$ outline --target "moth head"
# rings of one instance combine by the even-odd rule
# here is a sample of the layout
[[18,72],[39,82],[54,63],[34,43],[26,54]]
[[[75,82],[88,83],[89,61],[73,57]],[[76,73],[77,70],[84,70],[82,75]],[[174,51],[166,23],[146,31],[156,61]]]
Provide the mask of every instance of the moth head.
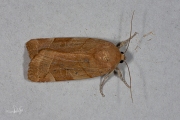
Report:
[[124,52],[121,52],[120,57],[120,63],[123,63],[126,59]]

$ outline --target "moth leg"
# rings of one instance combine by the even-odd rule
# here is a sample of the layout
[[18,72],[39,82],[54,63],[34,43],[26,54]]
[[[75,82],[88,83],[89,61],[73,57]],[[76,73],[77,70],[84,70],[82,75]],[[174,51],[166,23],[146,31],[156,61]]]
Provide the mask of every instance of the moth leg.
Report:
[[100,92],[103,97],[105,97],[104,93],[103,92],[103,87],[108,80],[110,73],[108,73],[104,75],[100,84]]
[[120,78],[129,89],[130,87],[127,83],[123,77],[121,72],[119,68],[117,66],[114,71],[114,74],[118,76],[119,78],[120,76]]
[[128,42],[135,36],[137,36],[135,35],[139,33],[135,32],[131,37],[124,41],[117,43],[116,47],[120,48],[127,45]]

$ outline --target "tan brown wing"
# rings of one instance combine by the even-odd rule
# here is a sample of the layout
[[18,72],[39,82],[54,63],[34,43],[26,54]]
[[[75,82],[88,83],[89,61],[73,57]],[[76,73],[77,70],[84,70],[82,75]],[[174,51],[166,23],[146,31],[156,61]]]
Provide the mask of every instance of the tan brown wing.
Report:
[[34,56],[38,54],[40,50],[47,48],[57,51],[61,52],[70,53],[81,53],[94,52],[92,51],[100,46],[98,45],[103,46],[105,44],[109,44],[109,42],[99,39],[89,38],[41,38],[37,39],[32,39],[26,43],[26,47],[27,47],[29,53],[29,57],[32,59]]
[[[79,40],[82,41],[77,44],[74,43],[77,43],[72,41],[68,43],[73,43],[72,47],[68,46],[69,47],[58,47],[60,46],[54,47],[56,42],[58,45],[61,40],[60,37],[57,41],[51,42],[49,47],[47,47],[47,42],[51,41],[49,40],[31,40],[33,41],[27,43],[27,46],[36,46],[32,48],[29,47],[28,49],[31,57],[31,61],[29,65],[28,78],[33,81],[43,82],[44,81],[56,81],[67,80],[82,79],[95,77],[103,75],[115,69],[120,60],[120,53],[118,49],[112,43],[105,41],[97,39],[91,39],[87,40],[81,39]],[[34,42],[37,42],[38,44],[34,44]],[[36,54],[35,52],[31,51],[36,51]],[[33,43],[34,45],[31,44]]]

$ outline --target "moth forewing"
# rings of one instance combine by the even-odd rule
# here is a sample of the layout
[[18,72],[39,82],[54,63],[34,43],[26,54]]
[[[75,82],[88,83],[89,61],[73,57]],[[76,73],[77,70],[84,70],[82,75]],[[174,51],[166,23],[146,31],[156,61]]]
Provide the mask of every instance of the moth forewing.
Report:
[[[44,39],[35,39],[31,40],[26,44],[31,60],[29,67],[28,78],[33,81],[41,82],[71,80],[75,80],[80,79],[91,78],[104,75],[105,74],[114,70],[119,62],[121,58],[121,54],[116,46],[110,42],[104,40],[91,38],[52,38],[46,39],[48,38]],[[58,46],[54,45],[58,43]]]

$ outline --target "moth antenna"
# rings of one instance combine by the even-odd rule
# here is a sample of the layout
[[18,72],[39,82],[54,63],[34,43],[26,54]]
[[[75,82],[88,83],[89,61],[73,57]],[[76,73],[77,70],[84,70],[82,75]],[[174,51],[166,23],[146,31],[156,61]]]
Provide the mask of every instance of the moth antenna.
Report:
[[131,20],[131,25],[130,36],[129,41],[127,45],[127,47],[124,53],[126,53],[126,52],[128,49],[131,37],[132,31],[132,23],[135,10],[134,9]]
[[126,61],[124,61],[128,69],[130,80],[130,91],[132,102],[133,103],[132,91],[131,86],[131,79],[130,70],[128,65]]

